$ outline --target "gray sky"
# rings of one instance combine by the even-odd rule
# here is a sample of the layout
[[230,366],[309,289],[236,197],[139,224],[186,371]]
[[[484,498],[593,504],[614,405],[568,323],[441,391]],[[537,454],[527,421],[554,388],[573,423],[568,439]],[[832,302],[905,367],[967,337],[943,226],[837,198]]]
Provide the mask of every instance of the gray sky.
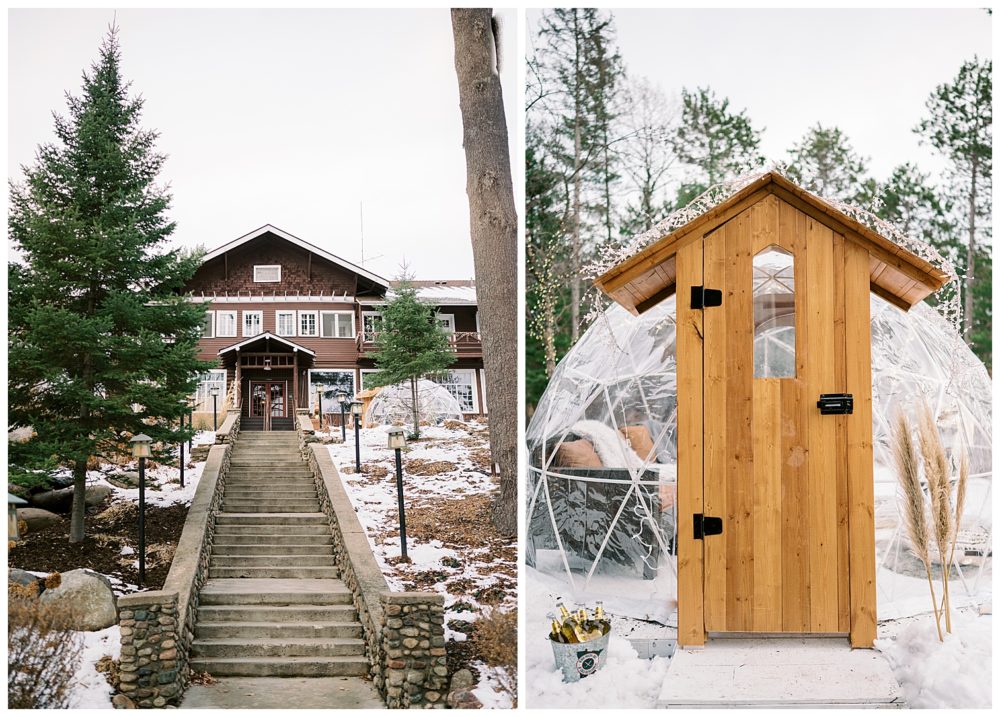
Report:
[[[768,159],[785,159],[785,151],[818,121],[842,128],[858,152],[870,158],[870,169],[880,180],[903,161],[915,161],[926,171],[938,172],[943,166],[927,147],[921,147],[911,129],[925,115],[924,104],[935,85],[952,80],[963,60],[991,56],[991,20],[983,10],[615,10],[614,15],[621,55],[630,74],[646,76],[668,94],[679,94],[682,87],[708,86],[729,99],[735,109],[745,108],[756,127],[765,127],[761,146]],[[540,11],[528,11],[528,26],[533,36]]]
[[[473,274],[461,122],[449,10],[131,10],[117,10],[125,76],[146,99],[143,124],[161,132],[158,148],[169,155],[162,178],[170,182],[174,198],[170,215],[178,222],[175,243],[213,248],[268,222],[358,264],[361,260],[359,203],[364,201],[365,268],[392,279],[404,257],[418,278],[471,278]],[[20,179],[20,165],[32,162],[38,143],[53,140],[51,112],[65,113],[64,91],[79,91],[81,71],[91,63],[113,14],[111,10],[14,10],[9,12],[8,177]],[[504,21],[502,81],[510,135],[516,111],[516,12],[497,11]],[[523,182],[514,179],[519,205]]]

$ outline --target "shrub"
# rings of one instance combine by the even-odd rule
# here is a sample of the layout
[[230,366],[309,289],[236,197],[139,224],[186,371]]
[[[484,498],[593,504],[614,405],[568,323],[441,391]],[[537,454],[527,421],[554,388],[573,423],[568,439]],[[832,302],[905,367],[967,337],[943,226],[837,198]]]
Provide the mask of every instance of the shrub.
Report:
[[518,638],[516,610],[504,611],[496,608],[485,610],[482,615],[475,623],[473,638],[477,653],[489,667],[494,668],[493,674],[502,690],[511,697],[515,708],[517,700],[517,643]]
[[10,588],[8,606],[8,709],[59,709],[69,707],[71,685],[82,655],[83,644],[79,633],[73,630],[73,613],[56,605],[45,604]]

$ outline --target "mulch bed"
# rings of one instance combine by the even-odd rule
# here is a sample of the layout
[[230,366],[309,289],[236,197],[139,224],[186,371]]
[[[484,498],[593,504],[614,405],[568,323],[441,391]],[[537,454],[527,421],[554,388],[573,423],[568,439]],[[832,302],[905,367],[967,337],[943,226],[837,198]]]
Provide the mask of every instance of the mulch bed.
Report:
[[[27,570],[51,572],[64,572],[79,568],[87,568],[119,579],[126,583],[134,585],[138,583],[137,554],[121,555],[121,547],[125,545],[138,549],[138,506],[126,501],[119,501],[113,504],[106,502],[88,514],[85,521],[85,539],[78,543],[69,543],[70,517],[65,515],[59,523],[42,530],[29,533],[9,552],[9,565]],[[175,548],[181,534],[188,509],[186,505],[156,507],[147,505],[145,519],[147,549],[145,589],[159,589],[163,586]]]

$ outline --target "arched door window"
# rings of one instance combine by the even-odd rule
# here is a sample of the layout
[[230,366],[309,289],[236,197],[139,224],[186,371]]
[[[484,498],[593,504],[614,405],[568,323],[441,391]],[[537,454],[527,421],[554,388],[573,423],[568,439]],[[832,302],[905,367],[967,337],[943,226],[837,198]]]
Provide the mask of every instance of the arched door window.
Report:
[[753,258],[754,355],[754,378],[792,378],[796,377],[795,352],[795,320],[794,259],[791,253],[771,244]]

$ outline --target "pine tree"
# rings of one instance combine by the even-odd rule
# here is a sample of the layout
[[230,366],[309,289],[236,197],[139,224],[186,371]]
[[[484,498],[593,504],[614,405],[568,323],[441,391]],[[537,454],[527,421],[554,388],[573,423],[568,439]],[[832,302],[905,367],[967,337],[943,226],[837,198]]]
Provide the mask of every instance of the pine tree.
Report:
[[905,163],[894,168],[889,178],[883,183],[877,185],[877,190],[881,203],[876,212],[878,216],[892,224],[908,236],[924,241],[955,262],[958,257],[959,240],[954,222],[950,218],[953,204],[930,183],[928,174],[921,172],[913,163]]
[[728,98],[718,98],[710,88],[698,88],[694,91],[682,90],[682,104],[681,121],[674,140],[674,149],[679,159],[688,166],[688,178],[678,195],[677,206],[682,206],[709,187],[748,170],[762,161],[759,151],[761,131],[754,128],[745,110],[738,112],[731,111]]
[[789,150],[790,163],[787,170],[790,179],[819,196],[855,202],[863,192],[867,171],[867,160],[856,153],[842,131],[835,127],[825,128],[818,122],[815,127],[810,128],[801,140]]
[[56,142],[39,146],[34,165],[23,168],[24,182],[10,185],[9,233],[19,261],[9,264],[9,407],[12,426],[31,426],[37,435],[19,453],[20,460],[42,464],[50,460],[73,469],[74,489],[70,542],[83,541],[86,469],[90,457],[127,453],[130,436],[142,432],[152,436],[157,457],[166,458],[168,445],[182,441],[189,431],[176,428],[185,398],[195,390],[197,375],[213,365],[195,359],[205,308],[179,294],[198,266],[197,256],[161,249],[175,226],[166,216],[171,196],[155,182],[166,156],[155,151],[156,132],[140,128],[142,99],[129,96],[129,86],[122,78],[116,28],[112,28],[101,46],[98,60],[84,76],[81,96],[67,95],[69,116],[55,118]]
[[384,386],[410,382],[414,438],[419,436],[419,398],[417,387],[420,378],[443,371],[455,361],[455,355],[450,345],[448,334],[437,324],[433,307],[420,301],[405,268],[394,290],[394,296],[382,307],[379,327],[375,337],[375,350],[373,357],[377,371],[366,379],[374,386]]
[[952,83],[937,86],[925,104],[929,115],[913,130],[951,163],[952,186],[961,196],[966,238],[965,249],[965,279],[962,291],[964,296],[963,333],[965,340],[976,348],[972,337],[976,311],[976,282],[980,279],[976,267],[980,234],[987,238],[991,215],[992,177],[992,61],[975,58],[962,64]]

